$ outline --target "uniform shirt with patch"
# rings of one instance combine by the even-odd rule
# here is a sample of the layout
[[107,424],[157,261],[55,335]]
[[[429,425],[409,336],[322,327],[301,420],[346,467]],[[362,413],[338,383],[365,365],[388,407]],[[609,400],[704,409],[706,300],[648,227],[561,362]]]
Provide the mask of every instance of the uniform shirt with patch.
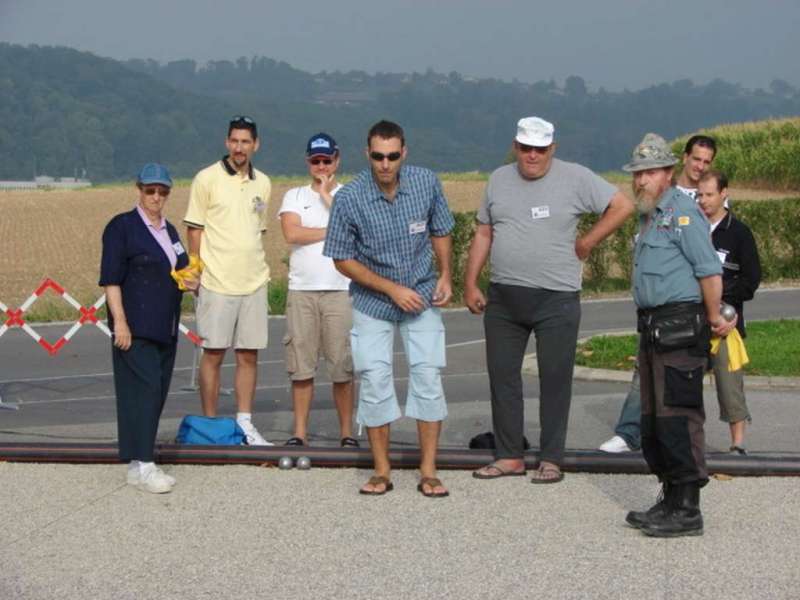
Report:
[[722,273],[721,264],[711,241],[708,221],[692,199],[675,188],[671,188],[664,193],[650,218],[643,216],[640,222],[640,229],[634,252],[633,287],[634,300],[639,308],[652,308],[674,302],[701,302],[702,294],[698,279]]
[[527,180],[521,176],[515,163],[500,167],[491,174],[477,218],[480,223],[492,225],[491,270],[491,281],[496,283],[562,291],[576,291],[581,289],[582,264],[575,253],[576,232],[580,216],[585,213],[601,214],[606,209],[617,189],[590,170],[577,164],[554,159],[547,174],[537,180]]

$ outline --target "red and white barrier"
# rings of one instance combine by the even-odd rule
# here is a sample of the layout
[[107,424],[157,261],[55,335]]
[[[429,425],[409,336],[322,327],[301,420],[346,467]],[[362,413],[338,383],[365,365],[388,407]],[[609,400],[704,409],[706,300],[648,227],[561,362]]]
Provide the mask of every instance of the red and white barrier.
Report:
[[[0,337],[12,328],[18,327],[25,331],[29,336],[52,356],[57,354],[83,325],[87,323],[93,324],[110,337],[111,333],[106,324],[98,319],[97,313],[107,300],[104,293],[91,307],[85,307],[76,300],[60,285],[48,277],[40,285],[18,309],[10,309],[0,301],[0,309],[8,318],[0,327]],[[51,289],[79,312],[80,316],[65,334],[54,343],[51,343],[42,337],[23,317],[26,312],[48,289]],[[181,323],[178,328],[194,345],[201,345],[201,338],[194,332]]]

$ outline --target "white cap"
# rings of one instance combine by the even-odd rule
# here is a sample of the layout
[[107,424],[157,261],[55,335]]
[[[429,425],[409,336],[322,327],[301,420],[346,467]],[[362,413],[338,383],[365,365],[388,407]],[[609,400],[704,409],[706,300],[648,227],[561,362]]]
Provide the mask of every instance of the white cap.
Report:
[[554,128],[553,124],[545,120],[538,117],[529,117],[518,120],[517,129],[516,141],[529,146],[540,147],[550,146],[553,142]]

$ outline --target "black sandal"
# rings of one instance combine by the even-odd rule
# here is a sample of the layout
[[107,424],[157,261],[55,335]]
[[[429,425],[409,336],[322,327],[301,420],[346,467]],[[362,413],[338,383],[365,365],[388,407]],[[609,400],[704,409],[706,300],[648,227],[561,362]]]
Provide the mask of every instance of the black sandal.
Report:
[[355,439],[351,437],[343,437],[340,442],[340,446],[344,448],[346,447],[353,448],[360,448],[360,443]]
[[297,437],[292,437],[286,441],[284,445],[287,446],[306,446],[306,445],[305,441],[301,438]]

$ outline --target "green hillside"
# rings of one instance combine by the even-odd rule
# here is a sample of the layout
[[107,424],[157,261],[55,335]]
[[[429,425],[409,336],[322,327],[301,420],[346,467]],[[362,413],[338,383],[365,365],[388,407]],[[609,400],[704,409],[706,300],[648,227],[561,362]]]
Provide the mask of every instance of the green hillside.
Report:
[[561,85],[551,80],[532,83],[467,78],[455,73],[307,73],[265,57],[198,64],[188,59],[161,64],[151,60],[116,61],[62,47],[20,46],[0,42],[0,174],[0,179],[29,179],[36,173],[60,176],[84,173],[94,181],[128,180],[144,161],[159,160],[170,166],[177,177],[188,177],[221,154],[227,119],[233,114],[250,114],[259,122],[263,144],[255,163],[272,174],[294,174],[304,170],[302,155],[307,136],[322,129],[337,137],[343,152],[343,170],[353,173],[364,167],[364,136],[369,125],[381,118],[395,119],[406,128],[410,161],[441,171],[489,171],[504,162],[519,117],[538,114],[555,122],[559,157],[580,162],[598,171],[617,170],[646,131],[655,131],[670,139],[683,132],[724,123],[800,115],[800,93],[785,82],[777,82],[768,90],[747,90],[719,79],[699,86],[688,80],[660,84],[636,91],[589,90],[581,77],[571,76]]

